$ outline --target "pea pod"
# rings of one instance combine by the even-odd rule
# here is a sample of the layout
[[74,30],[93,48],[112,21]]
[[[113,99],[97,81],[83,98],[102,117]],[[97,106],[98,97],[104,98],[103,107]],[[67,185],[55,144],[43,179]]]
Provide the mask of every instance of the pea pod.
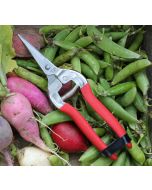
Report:
[[138,108],[138,111],[145,113],[147,111],[147,107],[140,93],[138,92],[137,91],[136,96],[134,102],[134,106],[135,106],[137,110]]
[[21,67],[16,68],[18,69],[14,69],[15,73],[19,76],[31,82],[40,88],[44,91],[47,91],[47,84],[48,86],[47,80],[46,80],[42,77],[35,74]]
[[71,121],[72,119],[64,113],[58,110],[54,110],[56,111],[53,111],[49,113],[42,118],[42,123],[44,123],[44,124],[49,126],[52,125],[59,123],[65,122],[67,121]]
[[125,110],[113,99],[109,97],[100,97],[100,101],[115,115],[119,118],[125,121],[130,122],[135,122],[135,123],[139,122],[136,118],[131,115]]
[[123,47],[127,46],[126,45],[127,40],[128,36],[128,34],[123,37],[118,41],[118,45],[122,46]]
[[75,48],[79,48],[79,46],[74,43],[66,41],[55,40],[54,39],[53,44],[65,50],[69,50]]
[[105,77],[107,81],[112,80],[114,72],[113,68],[112,61],[111,57],[109,53],[105,52],[104,55],[104,61],[110,64],[110,66],[108,66],[105,70]]
[[124,31],[126,32],[122,31],[124,32],[109,32],[105,33],[105,36],[109,38],[110,36],[114,42],[115,41],[119,40],[125,36],[127,36],[125,35],[129,32],[127,31],[128,32]]
[[110,54],[115,55],[122,58],[129,59],[139,59],[140,57],[140,55],[125,48],[117,44],[110,39],[105,36],[102,34],[100,32],[95,26],[88,26],[87,31],[89,36],[90,35],[93,39],[93,41],[96,46],[100,48],[104,51]]
[[136,82],[138,87],[142,92],[145,97],[147,94],[147,92],[150,86],[148,78],[145,71],[141,71],[135,74],[135,76]]
[[100,77],[99,81],[102,87],[106,90],[110,88],[110,86],[109,82],[105,79]]
[[47,25],[49,26],[44,26],[39,29],[40,34],[47,34],[53,32],[58,32],[68,28],[70,27],[67,25]]
[[79,38],[76,42],[75,40],[75,44],[81,47],[86,47],[92,43],[93,42],[91,37],[90,36],[87,36]]
[[145,161],[144,165],[147,166],[152,166],[152,159],[150,158],[149,158]]
[[27,68],[27,66],[35,68],[39,68],[38,64],[35,63],[31,60],[29,60],[17,59],[16,62],[18,66],[22,67]]
[[[51,61],[53,61],[57,52],[58,48],[57,46],[49,46],[45,48],[43,52],[43,55],[49,59]],[[56,36],[52,39],[55,40],[64,40],[66,36],[70,33],[70,29],[65,29],[63,30],[56,34]]]
[[91,69],[88,65],[84,64],[81,63],[81,65],[82,75],[83,73],[86,77],[95,81],[97,80],[97,76],[93,71],[92,69],[91,71]]
[[136,87],[134,87],[132,88],[121,97],[117,99],[118,103],[119,103],[124,107],[126,107],[130,105],[134,102],[136,95],[137,91]]
[[103,53],[103,51],[99,48],[93,44],[92,44],[88,46],[87,49],[89,51],[95,53],[99,55],[102,55]]
[[103,95],[106,96],[115,96],[120,95],[126,92],[132,88],[135,87],[135,83],[133,82],[124,82],[126,83],[122,83],[112,87],[105,91]]
[[143,165],[143,164],[145,161],[145,156],[141,149],[140,148],[135,142],[134,140],[131,141],[132,145],[132,148],[128,149],[128,151],[132,158],[138,163],[142,165]]
[[[81,156],[79,159],[80,162],[89,162],[93,160],[98,158],[99,157],[101,153],[93,146],[90,146]],[[111,137],[108,135],[104,135],[106,136],[102,137],[102,140],[107,144],[109,144],[111,140]]]
[[100,68],[103,69],[104,69],[110,66],[110,64],[102,60],[98,60],[98,61],[100,64]]
[[117,160],[112,163],[112,166],[124,166],[125,164],[127,155],[126,152],[121,152],[119,155]]
[[83,34],[86,30],[86,26],[79,26],[75,28],[65,39],[65,41],[72,42],[74,42],[79,39],[79,35],[80,36],[82,32]]
[[94,71],[96,75],[99,73],[100,67],[100,63],[98,61],[92,54],[85,50],[81,50],[83,51],[80,51],[78,55],[80,59],[82,59],[85,63],[89,65],[90,68]]
[[80,73],[81,73],[81,65],[79,57],[75,56],[71,59],[72,69],[74,70]]
[[103,128],[93,128],[93,129],[97,135],[101,137],[105,134],[106,130]]
[[128,49],[132,51],[134,51],[138,50],[143,40],[144,35],[144,31],[139,31],[135,38],[133,42]]
[[109,158],[107,157],[103,157],[103,156],[99,158],[97,160],[91,164],[91,166],[107,166],[111,165],[113,161]]
[[131,166],[131,162],[129,157],[127,155],[125,162],[125,164],[123,165],[127,166]]
[[136,73],[141,70],[146,68],[147,67],[151,65],[151,62],[150,61],[146,59],[141,59],[143,60],[139,60],[131,63],[125,67],[120,71],[115,76],[112,82],[113,86],[114,85],[122,81],[133,74]]
[[73,49],[67,51],[60,55],[55,58],[53,62],[56,66],[60,66],[64,63],[68,61],[74,56],[75,56],[75,55],[78,51],[78,49],[77,48],[73,48]]

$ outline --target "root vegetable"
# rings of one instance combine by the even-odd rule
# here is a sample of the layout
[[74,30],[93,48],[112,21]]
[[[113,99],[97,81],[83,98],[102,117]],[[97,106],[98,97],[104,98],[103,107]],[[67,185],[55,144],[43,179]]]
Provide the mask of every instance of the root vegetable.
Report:
[[11,144],[13,137],[13,133],[11,128],[8,122],[1,116],[0,117],[0,152],[3,154],[8,165],[13,165],[13,160],[12,162],[11,156],[8,150],[7,149],[10,144]]
[[44,48],[44,41],[42,36],[34,29],[17,29],[14,31],[13,38],[13,46],[15,50],[17,58],[18,57],[31,57],[31,55],[28,51],[26,47],[24,46],[22,42],[18,36],[18,34],[20,34],[24,37],[38,49],[42,48],[43,46]]
[[35,109],[40,112],[44,114],[46,114],[52,110],[50,106],[50,103],[45,95],[34,85],[30,82],[18,77],[9,77],[7,81],[7,86],[10,90],[11,92],[20,93],[26,97],[29,101],[34,109]]
[[69,122],[65,122],[53,126],[52,131],[53,129],[54,133],[51,133],[51,135],[54,141],[61,149],[62,150],[69,153],[75,153],[84,151],[88,148],[87,146],[87,142],[85,138],[81,133],[78,128],[73,124],[75,123]]
[[18,150],[17,155],[18,161],[20,166],[49,166],[50,164],[48,157],[52,155],[51,154],[47,152],[45,152],[38,148],[34,147],[25,147],[25,148]]

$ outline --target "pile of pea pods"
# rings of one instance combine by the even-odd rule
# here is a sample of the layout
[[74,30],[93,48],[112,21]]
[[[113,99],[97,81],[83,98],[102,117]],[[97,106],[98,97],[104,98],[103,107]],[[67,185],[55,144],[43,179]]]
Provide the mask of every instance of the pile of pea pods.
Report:
[[[58,67],[71,69],[82,73],[87,79],[95,95],[117,118],[122,125],[123,125],[132,141],[132,148],[130,149],[125,148],[118,152],[118,159],[113,161],[107,157],[102,156],[100,152],[95,147],[91,145],[85,152],[81,154],[78,161],[80,165],[85,166],[131,166],[152,165],[152,147],[149,133],[148,122],[149,115],[148,112],[150,102],[147,93],[150,86],[146,73],[146,69],[151,66],[151,62],[148,59],[146,52],[141,49],[141,47],[145,32],[143,26],[137,28],[133,26],[111,26],[107,27],[99,26],[65,26],[44,26],[40,28],[40,33],[43,34],[48,45],[41,52]],[[80,111],[104,142],[108,144],[116,139],[115,135],[101,118],[92,109],[82,98],[81,94],[77,93],[69,99],[70,103]],[[58,110],[55,110],[43,117],[43,122],[47,125],[52,125],[57,123],[71,120],[71,118]],[[17,74],[24,78],[26,78],[23,73],[18,69]],[[42,81],[42,87],[40,82],[39,84],[41,89],[45,89],[45,85]],[[22,67],[24,67],[22,62]]]

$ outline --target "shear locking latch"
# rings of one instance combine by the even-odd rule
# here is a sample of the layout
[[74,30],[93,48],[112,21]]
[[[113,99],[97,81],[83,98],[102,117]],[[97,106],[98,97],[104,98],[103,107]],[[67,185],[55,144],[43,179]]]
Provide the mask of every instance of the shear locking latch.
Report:
[[131,140],[127,134],[123,136],[124,137],[119,138],[111,143],[108,147],[101,152],[104,156],[106,156],[110,157],[111,155],[119,150],[120,150],[127,144],[131,142]]

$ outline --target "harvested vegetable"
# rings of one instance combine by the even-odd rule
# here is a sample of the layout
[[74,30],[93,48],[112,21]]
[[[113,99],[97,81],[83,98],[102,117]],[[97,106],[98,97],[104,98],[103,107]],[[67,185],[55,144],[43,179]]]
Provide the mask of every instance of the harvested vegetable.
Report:
[[50,166],[49,158],[51,155],[51,154],[40,149],[36,147],[27,147],[20,149],[17,151],[17,155],[18,161],[20,166]]

